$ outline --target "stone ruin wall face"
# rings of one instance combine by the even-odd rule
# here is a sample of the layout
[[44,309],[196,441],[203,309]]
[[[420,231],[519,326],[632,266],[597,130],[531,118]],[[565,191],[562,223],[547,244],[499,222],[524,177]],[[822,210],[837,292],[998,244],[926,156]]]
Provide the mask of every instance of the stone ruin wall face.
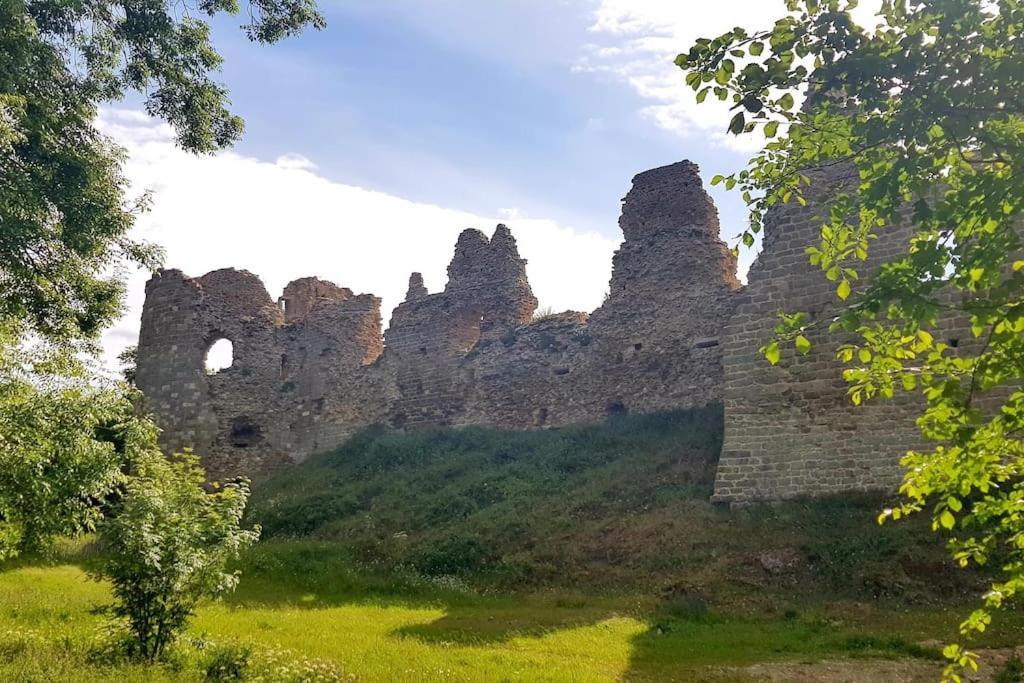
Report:
[[[611,414],[725,404],[725,439],[716,479],[714,500],[733,503],[862,490],[894,490],[900,478],[899,456],[920,443],[914,419],[918,407],[905,399],[851,406],[834,351],[845,339],[825,333],[836,306],[833,284],[808,263],[803,249],[819,239],[818,204],[776,206],[766,217],[763,249],[744,288],[735,277],[735,260],[719,237],[718,216],[693,164],[683,162],[637,174],[623,204],[620,226],[624,239],[616,255],[606,303],[592,313],[567,312],[533,319],[537,305],[511,231],[500,225],[491,237],[468,229],[458,238],[444,291],[430,295],[418,274],[411,275],[407,297],[394,311],[386,332],[381,332],[380,300],[311,277],[292,282],[276,304],[254,274],[220,269],[195,280],[169,269],[149,281],[139,344],[137,380],[160,427],[165,449],[195,448],[214,478],[243,474],[258,479],[314,453],[331,449],[371,423],[407,430],[434,425],[486,425],[510,428],[540,428],[601,421]],[[819,325],[808,334],[814,346],[806,357],[785,349],[780,365],[770,366],[757,351],[771,336],[780,310],[808,312]],[[873,244],[860,287],[878,265],[907,248],[908,228],[892,228]],[[230,338],[235,350],[233,367],[212,376],[204,372],[206,350],[217,338]],[[847,180],[839,168],[812,183],[820,197],[836,193]],[[968,340],[961,323],[943,334]]]
[[[841,345],[857,340],[854,336],[828,332],[829,324],[839,312],[835,286],[818,267],[809,265],[805,248],[818,242],[828,208],[822,200],[854,189],[859,178],[854,167],[838,165],[810,174],[811,188],[806,207],[795,204],[773,207],[765,216],[763,249],[748,275],[748,285],[737,295],[736,310],[723,331],[725,437],[716,477],[713,500],[730,503],[775,500],[857,491],[894,492],[903,476],[899,461],[908,450],[926,447],[915,421],[924,406],[919,394],[896,393],[892,400],[872,399],[857,407],[851,403],[836,352]],[[805,334],[813,344],[808,355],[799,355],[790,344],[776,367],[768,364],[758,350],[772,336],[780,311],[808,313],[813,324]],[[879,230],[869,249],[869,259],[858,266],[859,281],[853,285],[854,295],[865,288],[883,264],[906,254],[914,229],[908,221]],[[942,315],[931,335],[951,346],[949,353],[973,353],[981,343],[971,335],[969,319],[961,313]],[[1000,396],[993,394],[978,402],[983,411],[998,408]],[[938,295],[953,305],[954,292],[947,290]]]
[[[255,275],[228,268],[193,279],[175,270],[164,270],[148,282],[138,350],[137,382],[160,428],[165,450],[195,449],[214,479],[242,475],[259,479],[317,452],[329,450],[360,429],[376,423],[403,430],[436,425],[487,425],[511,428],[540,428],[601,421],[611,414],[703,406],[720,400],[723,375],[719,334],[731,314],[738,288],[734,258],[720,238],[716,209],[702,187],[697,166],[683,162],[638,174],[624,200],[620,225],[625,239],[615,256],[608,300],[592,314],[569,312],[533,319],[537,306],[511,231],[500,225],[491,236],[468,229],[458,238],[444,291],[428,294],[418,273],[412,275],[406,300],[396,308],[383,335],[380,300],[312,277],[291,282],[276,303]],[[211,376],[205,370],[205,356],[214,342],[225,338],[233,342],[233,366]]]
[[[716,478],[714,500],[725,502],[772,500],[849,491],[895,490],[901,477],[899,458],[918,443],[919,433],[914,422],[915,407],[898,394],[894,401],[869,401],[858,407],[851,403],[836,354],[837,347],[854,339],[827,330],[837,310],[836,286],[818,267],[810,265],[804,249],[820,241],[821,198],[841,191],[849,182],[849,169],[839,168],[829,173],[812,176],[812,192],[805,207],[795,203],[773,207],[765,216],[762,252],[748,273],[748,284],[738,296],[736,312],[723,331],[725,438]],[[776,367],[768,364],[759,350],[770,338],[782,312],[807,312],[812,325],[805,334],[813,345],[808,355],[797,355],[791,344],[782,346],[782,358]],[[869,249],[870,259],[859,268],[861,279],[854,291],[863,287],[880,264],[906,251],[909,229],[896,227],[884,230]]]

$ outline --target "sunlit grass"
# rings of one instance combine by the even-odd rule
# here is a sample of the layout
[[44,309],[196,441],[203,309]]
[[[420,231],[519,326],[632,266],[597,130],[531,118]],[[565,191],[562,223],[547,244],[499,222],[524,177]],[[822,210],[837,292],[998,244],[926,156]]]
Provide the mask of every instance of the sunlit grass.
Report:
[[[365,681],[485,681],[742,680],[720,674],[724,667],[775,661],[811,661],[849,657],[915,658],[927,663],[935,652],[917,645],[918,639],[946,636],[951,615],[939,607],[897,611],[823,603],[772,617],[706,612],[664,613],[644,600],[624,597],[589,597],[556,591],[524,596],[483,596],[441,585],[433,592],[426,585],[402,594],[383,594],[356,585],[359,577],[340,564],[336,590],[322,572],[307,583],[290,571],[274,584],[257,571],[230,601],[202,606],[192,624],[188,640],[170,663],[150,667],[99,660],[91,654],[103,637],[105,617],[95,609],[109,600],[107,586],[91,580],[79,566],[65,565],[12,567],[0,575],[0,680],[71,681],[203,680],[203,643],[249,643],[257,653],[273,653],[281,661],[323,661]],[[289,544],[279,544],[274,553],[287,555]],[[1004,638],[1012,642],[1019,630],[1010,630]],[[308,553],[309,545],[294,544]]]

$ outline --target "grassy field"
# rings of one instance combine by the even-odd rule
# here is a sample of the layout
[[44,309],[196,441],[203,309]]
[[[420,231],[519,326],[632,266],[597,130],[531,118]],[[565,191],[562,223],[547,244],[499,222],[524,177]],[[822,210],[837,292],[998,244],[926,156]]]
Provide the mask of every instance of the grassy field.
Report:
[[[122,660],[106,627],[107,586],[88,579],[91,545],[67,545],[53,557],[0,565],[0,681],[260,680],[265,681],[572,681],[935,680],[940,642],[951,638],[985,579],[950,567],[941,540],[930,535],[924,520],[879,528],[873,520],[882,500],[866,498],[803,501],[731,511],[707,503],[720,432],[720,411],[710,410],[618,419],[608,424],[555,431],[440,430],[404,435],[368,430],[334,453],[314,458],[256,489],[249,518],[264,524],[265,540],[243,557],[240,589],[224,601],[201,606],[187,637],[166,661],[150,668]],[[1024,642],[1024,616],[1010,612],[976,645],[1003,649]]]
[[[612,597],[556,590],[516,595],[486,595],[451,580],[373,575],[353,566],[336,545],[317,542],[277,542],[261,545],[246,558],[246,579],[228,601],[203,606],[192,625],[189,637],[167,662],[151,668],[124,662],[106,646],[103,614],[96,610],[109,599],[105,585],[90,580],[72,555],[59,561],[12,566],[0,574],[0,681],[102,681],[203,680],[214,658],[236,657],[241,645],[252,649],[248,665],[249,680],[346,680],[487,681],[504,680],[591,681],[749,680],[742,671],[748,664],[845,658],[908,660],[934,673],[937,650],[920,642],[949,635],[957,612],[948,607],[858,603],[809,597],[789,601],[779,613],[738,613],[691,601],[661,602],[642,595]],[[987,646],[1007,646],[1019,642],[1021,621],[1013,618],[987,639]]]

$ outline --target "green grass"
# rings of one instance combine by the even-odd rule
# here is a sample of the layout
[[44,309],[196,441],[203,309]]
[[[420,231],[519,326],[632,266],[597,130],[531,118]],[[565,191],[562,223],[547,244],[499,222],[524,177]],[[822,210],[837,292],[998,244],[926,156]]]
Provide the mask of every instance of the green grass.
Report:
[[[336,451],[313,458],[255,489],[248,518],[262,524],[265,538],[310,538],[335,542],[358,565],[392,575],[455,576],[477,587],[503,590],[584,587],[591,591],[674,595],[683,590],[720,603],[734,596],[743,602],[757,601],[760,586],[800,588],[854,597],[893,597],[913,602],[946,601],[977,589],[977,578],[951,568],[941,540],[929,532],[926,518],[879,527],[874,520],[884,501],[876,497],[851,497],[790,503],[732,511],[708,503],[723,430],[720,406],[706,409],[617,418],[605,424],[544,431],[507,431],[481,428],[443,429],[405,434],[375,430],[364,431]],[[767,575],[758,557],[781,551],[800,558],[795,567],[779,576]]]
[[[818,600],[801,605],[799,613],[755,614],[667,606],[643,596],[604,596],[558,590],[512,595],[482,595],[456,583],[426,579],[387,583],[379,576],[361,574],[332,543],[277,542],[261,545],[246,560],[246,573],[239,590],[226,601],[203,606],[192,624],[189,638],[166,663],[151,668],[128,663],[102,654],[104,616],[95,609],[110,599],[105,585],[89,580],[81,568],[71,564],[15,566],[0,573],[0,680],[69,681],[201,680],[213,655],[231,643],[249,646],[255,655],[249,673],[326,666],[367,681],[418,680],[465,680],[636,681],[704,680],[720,667],[779,661],[809,661],[847,657],[912,658],[932,666],[936,651],[918,641],[949,635],[950,613],[934,607],[893,610],[884,605],[854,605]],[[1016,627],[988,640],[993,645],[1015,642],[1021,631]],[[311,556],[320,557],[308,574],[300,570]]]
[[[707,502],[722,429],[720,409],[620,418],[603,425],[537,432],[467,429],[398,434],[369,429],[333,453],[314,458],[256,489],[249,517],[263,524],[266,538],[239,562],[243,578],[238,590],[222,602],[201,606],[186,637],[167,660],[151,668],[123,661],[104,632],[107,586],[88,579],[84,570],[95,561],[86,542],[64,547],[50,560],[24,560],[0,565],[0,681],[201,681],[208,671],[242,671],[251,680],[484,681],[751,681],[741,667],[839,660],[903,661],[928,672],[939,666],[935,642],[949,640],[985,583],[984,577],[954,569],[924,519],[878,527],[874,518],[883,501],[865,496],[793,502],[731,511]],[[1001,616],[979,645],[1006,646],[1024,641],[1024,616],[1012,612]]]

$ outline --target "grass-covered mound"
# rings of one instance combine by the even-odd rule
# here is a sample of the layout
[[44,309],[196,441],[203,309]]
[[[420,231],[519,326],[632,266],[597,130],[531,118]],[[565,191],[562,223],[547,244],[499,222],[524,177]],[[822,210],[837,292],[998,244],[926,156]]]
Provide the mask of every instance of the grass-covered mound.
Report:
[[365,431],[334,452],[315,457],[255,489],[249,518],[262,524],[265,538],[302,537],[332,541],[358,565],[398,575],[449,576],[474,584],[516,588],[570,586],[658,595],[675,601],[774,602],[767,593],[815,590],[854,597],[884,596],[919,602],[947,598],[977,581],[951,567],[940,541],[929,534],[924,519],[879,527],[875,521],[880,499],[846,498],[729,510],[708,503],[722,432],[721,408],[706,409],[614,418],[605,424],[544,431],[514,431],[476,428],[435,430],[403,434],[377,429]]

